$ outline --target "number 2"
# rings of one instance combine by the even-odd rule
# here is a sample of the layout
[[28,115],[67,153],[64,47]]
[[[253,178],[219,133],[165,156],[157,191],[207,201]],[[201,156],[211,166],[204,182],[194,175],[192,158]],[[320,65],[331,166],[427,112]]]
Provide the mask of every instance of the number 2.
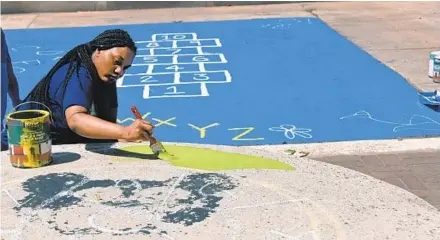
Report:
[[157,82],[157,80],[151,80],[153,76],[147,75],[145,75],[140,78],[142,83],[144,83]]

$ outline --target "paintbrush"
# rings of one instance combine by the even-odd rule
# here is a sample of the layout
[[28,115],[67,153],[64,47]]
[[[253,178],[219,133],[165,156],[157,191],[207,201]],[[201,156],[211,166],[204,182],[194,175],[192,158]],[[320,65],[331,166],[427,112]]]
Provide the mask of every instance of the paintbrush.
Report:
[[[162,152],[167,152],[165,148],[163,147],[162,143],[155,138],[147,131],[145,131],[147,134],[149,138],[150,143],[150,147],[155,155],[156,157]],[[142,117],[138,110],[135,106],[132,106],[131,109],[136,118],[142,120]]]

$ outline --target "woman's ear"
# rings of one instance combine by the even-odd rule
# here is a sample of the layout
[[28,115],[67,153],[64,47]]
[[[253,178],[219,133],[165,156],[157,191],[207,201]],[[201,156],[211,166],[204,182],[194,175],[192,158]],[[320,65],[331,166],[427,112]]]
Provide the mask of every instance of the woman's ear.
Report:
[[97,49],[93,52],[92,57],[92,61],[94,61],[98,58],[100,57],[101,51],[102,50]]
[[101,51],[98,47],[95,51],[95,54],[98,58],[100,56],[101,52]]

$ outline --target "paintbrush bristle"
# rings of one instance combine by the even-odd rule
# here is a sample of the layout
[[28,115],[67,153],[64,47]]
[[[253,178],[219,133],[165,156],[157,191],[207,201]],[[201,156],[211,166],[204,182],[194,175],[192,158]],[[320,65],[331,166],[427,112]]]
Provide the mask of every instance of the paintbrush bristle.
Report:
[[164,148],[159,144],[157,143],[155,144],[154,144],[150,146],[153,152],[156,153],[165,152]]

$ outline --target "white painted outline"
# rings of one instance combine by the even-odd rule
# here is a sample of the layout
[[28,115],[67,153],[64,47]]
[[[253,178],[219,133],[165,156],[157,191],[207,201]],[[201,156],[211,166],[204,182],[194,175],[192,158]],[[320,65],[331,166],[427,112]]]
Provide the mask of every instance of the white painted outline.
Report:
[[216,42],[216,44],[221,46],[221,43],[219,38],[197,38],[193,39],[184,39],[176,40],[178,39],[160,40],[145,40],[137,41],[134,43],[139,44],[146,44],[153,43],[170,42],[175,42],[173,41],[179,42],[183,42],[200,41],[210,41],[212,40]]
[[146,74],[150,75],[153,74],[154,65],[148,64],[150,65],[146,65],[148,66],[146,73]]
[[[213,40],[215,43],[215,45],[210,45],[212,44],[207,45],[191,46],[178,46],[174,47],[175,48],[179,49],[182,48],[189,48],[206,47],[222,47],[221,43],[219,39],[196,39],[199,41],[208,40],[206,41]],[[148,50],[152,48],[155,49],[168,49],[173,48],[173,47],[141,47],[137,49],[140,50]],[[173,40],[177,42],[186,41],[195,41],[193,40]],[[149,42],[153,42],[155,41],[151,41]],[[158,41],[156,42],[160,42],[162,41]],[[165,42],[167,41],[163,41],[161,42]]]
[[[116,81],[116,85],[120,88],[146,86],[146,85],[153,86],[163,86],[181,84],[195,84],[202,83],[217,84],[230,83],[231,81],[231,76],[228,70],[218,70],[216,71],[188,71],[163,73],[141,74],[134,74],[130,75],[126,74],[121,78]],[[148,76],[155,75],[174,75],[174,81],[171,83],[155,83],[151,82],[147,83],[131,84],[123,85],[123,79],[127,76],[143,76],[146,75],[150,75]],[[217,73],[223,73],[225,76],[225,80],[201,80],[187,81],[181,82],[181,78],[182,74],[198,74],[198,73],[202,74]]]
[[[440,131],[440,122],[438,122],[430,118],[423,115],[416,114],[412,115],[408,121],[408,123],[400,123],[389,121],[377,119],[373,117],[372,117],[370,113],[364,110],[361,110],[355,113],[338,118],[341,120],[354,117],[361,117],[366,118],[375,122],[386,124],[395,125],[399,125],[393,128],[393,132],[397,132],[400,131],[413,129],[414,130],[423,130],[436,131]],[[423,125],[425,125],[426,124],[430,124],[437,125],[437,128],[429,128],[417,127]],[[417,123],[413,123],[415,122],[417,118],[422,119],[422,121]]]
[[[193,97],[205,97],[209,96],[209,93],[205,83],[204,82],[202,83],[197,83],[200,84],[200,95],[166,95],[154,96],[150,96],[150,86],[152,85],[145,85],[143,92],[143,98],[146,99],[150,99],[169,98],[175,98],[182,97],[186,98]],[[168,85],[176,85],[174,84],[165,84]],[[193,83],[187,83],[190,84],[195,84]],[[184,83],[179,83],[182,84]]]
[[200,55],[204,55],[209,53],[204,53],[202,49],[202,47],[198,46],[200,47],[195,48],[197,49],[197,54]]
[[[159,57],[168,56],[200,56],[218,55],[223,55],[222,53],[203,53],[201,54],[166,54],[148,55],[136,55],[135,59],[136,58],[140,58],[147,57],[157,56]],[[224,56],[223,57],[219,56],[220,58],[224,58]],[[170,48],[168,49],[172,49],[174,48]],[[175,48],[178,49],[180,48]]]
[[[158,72],[154,73],[149,73],[151,74],[143,73],[133,73],[135,74],[129,73],[123,75],[125,76],[134,76],[151,75],[168,75],[175,74],[176,72]],[[214,73],[225,72],[229,73],[229,71],[227,70],[213,70],[211,71],[202,72],[200,71],[181,71],[177,72],[177,73],[185,74],[198,73]],[[230,77],[230,74],[229,75]]]
[[205,67],[205,63],[200,63],[198,64],[199,66],[199,71],[204,73],[207,72]]
[[174,55],[172,59],[172,64],[174,65],[178,64],[178,56],[180,55]]
[[[154,63],[146,64],[142,63],[136,64],[132,64],[132,66],[142,66],[159,65],[165,66],[170,65],[182,65],[182,64],[186,65],[191,64],[198,64],[201,62],[180,62],[176,64],[170,63]],[[225,62],[203,62],[203,64],[222,64]]]
[[[189,64],[196,64],[203,63],[210,64],[215,63],[213,64],[227,63],[226,59],[222,53],[217,53],[215,54],[205,54],[201,55],[195,54],[189,54],[161,55],[146,55],[148,56],[141,55],[138,57],[150,57],[155,56],[162,57],[166,56],[168,57],[172,57],[172,62],[160,62],[140,63],[133,63],[132,66],[139,66],[160,65],[168,65]],[[221,60],[219,61],[201,61],[183,62],[179,62],[178,59],[179,56],[195,56],[191,59],[194,59],[194,57],[203,56],[217,56]]]
[[310,133],[311,131],[312,133],[312,129],[306,128],[298,128],[294,125],[288,124],[282,124],[278,127],[272,127],[268,129],[271,131],[284,132],[285,137],[289,139],[295,139],[296,135],[304,138],[309,139],[313,137]]
[[224,55],[225,54],[220,53],[219,55],[219,59],[220,58],[222,63],[227,63],[227,61]]
[[180,72],[175,72],[174,75],[174,84],[180,84]]
[[[197,34],[193,32],[190,32],[186,33],[157,33],[152,35],[152,39],[153,41],[157,41],[157,36],[161,36],[184,35],[191,35],[192,37],[193,38],[189,40],[196,40],[197,38]],[[135,43],[142,43],[146,41],[144,41],[135,41]],[[158,40],[161,41],[172,41],[176,39],[172,39],[170,40]],[[187,39],[186,37],[185,39],[181,39],[183,40]]]

